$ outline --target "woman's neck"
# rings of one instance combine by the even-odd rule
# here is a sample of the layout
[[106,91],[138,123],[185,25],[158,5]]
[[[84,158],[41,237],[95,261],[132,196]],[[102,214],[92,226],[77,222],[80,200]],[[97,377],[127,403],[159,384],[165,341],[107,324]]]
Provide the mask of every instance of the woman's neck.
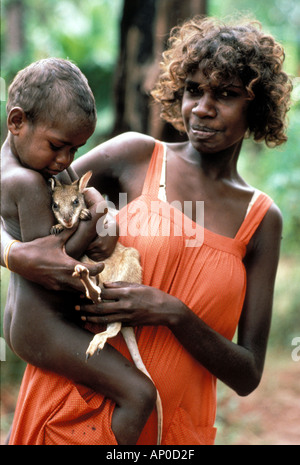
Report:
[[186,150],[184,152],[184,158],[189,162],[199,166],[207,177],[215,180],[223,178],[227,178],[228,179],[238,177],[237,168],[237,164],[243,140],[229,148],[221,152],[215,153],[202,153],[195,150],[189,142]]

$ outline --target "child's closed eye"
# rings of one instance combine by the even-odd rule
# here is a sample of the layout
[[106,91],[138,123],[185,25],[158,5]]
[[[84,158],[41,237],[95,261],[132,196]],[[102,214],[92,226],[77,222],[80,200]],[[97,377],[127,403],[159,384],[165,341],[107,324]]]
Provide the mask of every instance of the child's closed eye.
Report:
[[57,151],[61,150],[63,146],[59,146],[54,144],[51,142],[49,142],[49,143],[51,150],[56,151]]

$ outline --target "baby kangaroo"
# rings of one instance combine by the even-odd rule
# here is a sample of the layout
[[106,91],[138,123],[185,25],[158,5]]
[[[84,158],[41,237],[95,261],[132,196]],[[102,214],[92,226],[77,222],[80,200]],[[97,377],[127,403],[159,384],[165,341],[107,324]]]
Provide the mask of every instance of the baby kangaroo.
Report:
[[[73,277],[79,277],[85,288],[86,296],[95,303],[101,302],[101,288],[104,282],[121,281],[135,283],[142,283],[142,272],[139,254],[137,250],[133,248],[126,247],[117,242],[115,249],[111,256],[103,261],[105,265],[104,269],[97,277],[98,284],[96,284],[95,279],[90,277],[88,269],[83,265],[77,265],[74,270]],[[93,172],[89,171],[79,179],[70,184],[64,184],[53,178],[50,179],[52,194],[52,209],[56,219],[59,223],[51,227],[50,234],[58,234],[65,228],[71,228],[80,220],[88,220],[92,218],[90,212],[86,207],[83,193]],[[137,344],[134,331],[132,327],[122,327],[121,323],[117,322],[107,325],[106,331],[96,334],[92,340],[86,352],[87,359],[95,353],[102,350],[108,338],[114,337],[121,331],[128,348],[133,361],[138,369],[139,369],[152,380],[152,379],[142,360]],[[157,399],[156,403],[158,418],[158,430],[157,443],[160,444],[161,440],[163,416],[161,400],[157,390]],[[92,262],[89,258],[85,256],[81,258],[81,262]]]

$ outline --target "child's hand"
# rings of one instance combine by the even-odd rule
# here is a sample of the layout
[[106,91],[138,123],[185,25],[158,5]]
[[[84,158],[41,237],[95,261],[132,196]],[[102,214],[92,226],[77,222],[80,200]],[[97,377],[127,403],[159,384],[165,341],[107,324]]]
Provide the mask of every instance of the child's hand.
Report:
[[101,194],[95,188],[91,187],[89,188],[85,188],[83,192],[86,204],[89,209],[94,206],[96,205],[97,207],[97,211],[103,215],[107,210],[107,204],[105,200]]
[[119,228],[118,224],[115,219],[111,219],[106,223],[103,224],[100,219],[97,225],[97,231],[98,235],[96,239],[89,245],[86,251],[86,255],[91,259],[95,261],[101,261],[111,256],[115,248],[119,235]]

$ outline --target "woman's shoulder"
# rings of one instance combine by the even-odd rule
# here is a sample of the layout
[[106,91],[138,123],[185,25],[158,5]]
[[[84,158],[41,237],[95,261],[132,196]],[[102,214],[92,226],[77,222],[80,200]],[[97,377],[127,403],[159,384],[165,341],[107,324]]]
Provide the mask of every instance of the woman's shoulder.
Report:
[[254,190],[254,193],[250,204],[254,204],[259,198],[263,200],[262,204],[262,208],[267,210],[262,220],[260,227],[258,230],[262,234],[268,236],[271,230],[276,232],[281,233],[282,225],[282,214],[280,209],[271,197],[266,193],[254,187],[249,187]]
[[267,253],[271,253],[277,248],[280,243],[282,239],[283,219],[281,211],[274,201],[264,194],[262,193],[264,195],[271,201],[270,205],[249,244],[251,246],[255,249],[262,250]]

